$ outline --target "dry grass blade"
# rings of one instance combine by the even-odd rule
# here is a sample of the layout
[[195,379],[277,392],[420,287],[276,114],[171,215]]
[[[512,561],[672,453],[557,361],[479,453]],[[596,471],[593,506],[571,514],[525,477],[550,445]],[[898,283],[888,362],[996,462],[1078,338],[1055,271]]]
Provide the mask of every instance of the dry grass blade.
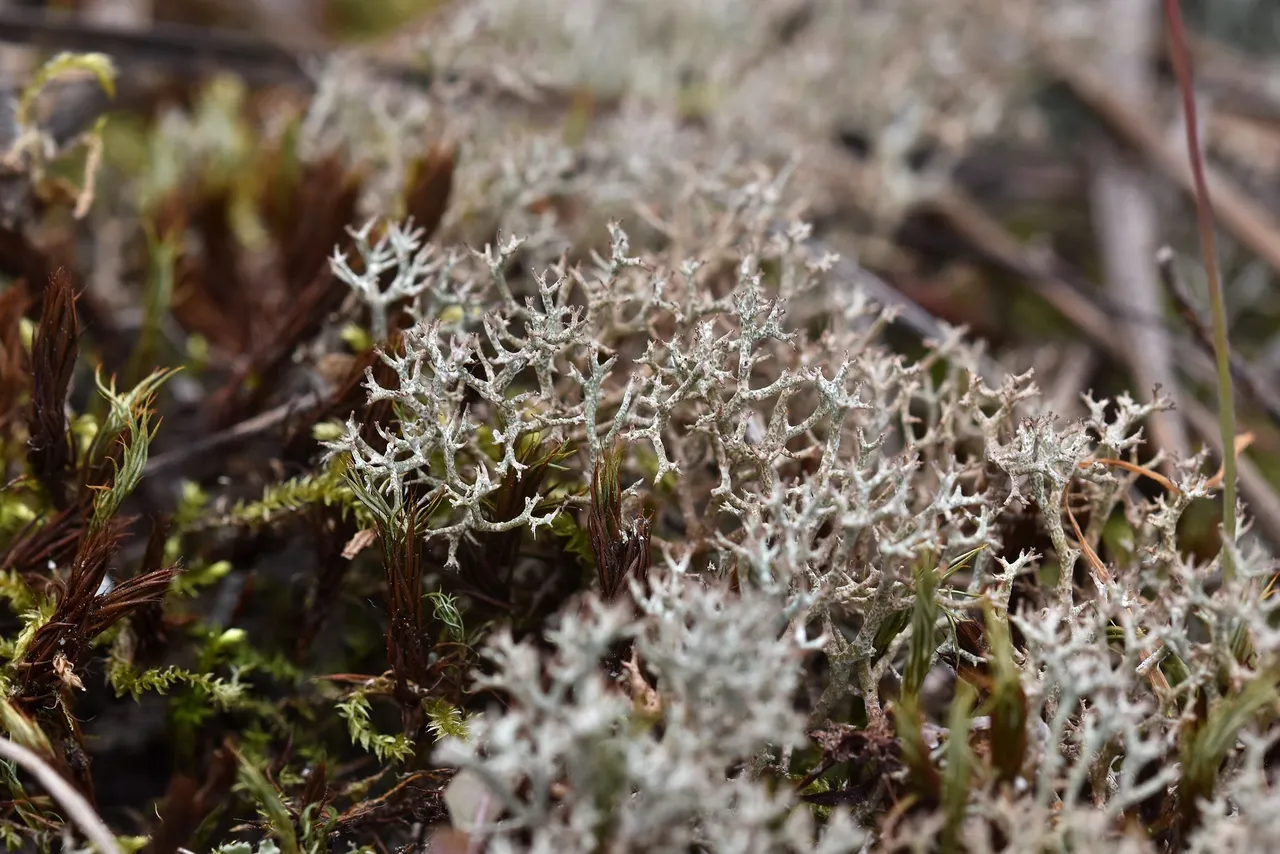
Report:
[[[1235,437],[1234,445],[1233,458],[1238,458],[1242,452],[1248,448],[1253,442],[1255,438],[1254,433],[1243,433]],[[1225,474],[1225,456],[1224,463],[1220,466],[1218,470],[1206,483],[1207,488],[1217,488],[1222,485]]]
[[[1150,402],[1153,388],[1177,388],[1172,338],[1164,324],[1145,322],[1145,318],[1161,318],[1163,311],[1160,281],[1151,266],[1160,216],[1145,165],[1128,155],[1112,139],[1102,138],[1091,147],[1093,174],[1090,189],[1090,208],[1095,219],[1095,241],[1100,254],[1100,278],[1111,303],[1127,309],[1115,319],[1124,331],[1120,346],[1126,351],[1126,365],[1137,389]],[[1109,0],[1103,5],[1113,28],[1101,46],[1099,65],[1113,82],[1113,93],[1140,110],[1156,93],[1155,66],[1146,60],[1159,33],[1159,23],[1146,5],[1122,0]],[[1162,464],[1167,471],[1190,454],[1187,430],[1180,411],[1176,408],[1152,414],[1147,424],[1157,446],[1169,452]]]
[[1075,517],[1069,502],[1070,488],[1063,490],[1063,506],[1082,553],[1095,572],[1101,583],[1108,583],[1111,579],[1111,574],[1085,536]]
[[1105,465],[1123,469],[1132,473],[1142,475],[1154,481],[1173,493],[1179,493],[1180,489],[1167,477],[1161,473],[1150,468],[1124,460],[1109,458],[1098,458],[1083,461],[1077,465],[1080,469],[1085,469],[1092,465]]

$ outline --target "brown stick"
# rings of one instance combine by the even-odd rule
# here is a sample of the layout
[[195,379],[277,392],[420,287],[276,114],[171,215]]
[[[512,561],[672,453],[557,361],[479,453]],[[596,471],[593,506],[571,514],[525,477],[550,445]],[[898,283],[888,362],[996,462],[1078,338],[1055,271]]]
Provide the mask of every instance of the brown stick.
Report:
[[[1164,246],[1156,254],[1157,265],[1166,290],[1183,320],[1202,349],[1209,355],[1213,352],[1212,333],[1193,305],[1187,286],[1178,272],[1174,253],[1170,247]],[[1275,425],[1280,426],[1280,399],[1241,357],[1233,350],[1230,354],[1230,364],[1233,378],[1247,398],[1265,412]]]
[[[1195,179],[1185,156],[1168,144],[1156,125],[1114,95],[1107,81],[1054,40],[1042,35],[1038,38],[1044,60],[1053,72],[1071,87],[1074,93],[1120,136],[1178,184],[1191,198],[1195,198]],[[1276,270],[1280,272],[1280,223],[1225,176],[1206,163],[1204,170],[1204,178],[1214,202],[1216,218],[1223,227]]]
[[[1139,322],[1131,316],[1160,317],[1163,313],[1160,285],[1150,260],[1155,252],[1158,214],[1149,190],[1152,180],[1146,167],[1109,137],[1097,141],[1093,159],[1094,171],[1090,193],[1095,222],[1095,235],[1102,262],[1102,282],[1114,303],[1130,309],[1118,321],[1124,332],[1126,362],[1140,395],[1149,395],[1160,386],[1171,392],[1176,383],[1170,336],[1162,325]],[[1123,0],[1109,0],[1108,15],[1112,31],[1100,58],[1115,92],[1134,109],[1141,109],[1155,93],[1155,82],[1146,58],[1157,33],[1157,20],[1149,4]],[[1163,464],[1170,473],[1175,460],[1188,457],[1188,438],[1179,411],[1155,413],[1150,422],[1151,434],[1158,446],[1172,452]]]
[[225,429],[196,440],[182,447],[153,457],[149,460],[145,470],[146,476],[152,477],[184,464],[189,461],[265,433],[286,422],[290,417],[304,413],[320,405],[324,401],[319,393],[309,392]]

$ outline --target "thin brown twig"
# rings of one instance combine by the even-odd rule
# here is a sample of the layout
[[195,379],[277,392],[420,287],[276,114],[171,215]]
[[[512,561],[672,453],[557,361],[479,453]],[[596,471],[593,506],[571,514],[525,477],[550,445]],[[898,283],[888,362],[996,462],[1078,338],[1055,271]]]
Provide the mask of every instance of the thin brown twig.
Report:
[[[228,68],[252,80],[264,83],[312,84],[308,63],[329,53],[333,46],[321,43],[304,44],[292,34],[288,41],[225,28],[195,26],[169,22],[154,22],[146,29],[129,29],[94,23],[66,13],[6,8],[0,11],[0,42],[63,50],[92,51],[111,54],[122,60],[141,62],[182,73],[203,73],[216,68]],[[418,85],[429,84],[432,76],[422,69],[371,59],[368,65],[380,76]]]
[[[1072,92],[1121,138],[1140,152],[1190,196],[1194,196],[1196,181],[1185,156],[1168,144],[1164,135],[1154,122],[1114,95],[1107,80],[1080,60],[1078,56],[1048,35],[1037,34],[1040,54],[1051,71],[1071,88]],[[1280,271],[1280,223],[1236,185],[1210,165],[1204,165],[1203,179],[1214,200],[1214,214],[1224,228],[1276,270]]]
[[[1223,536],[1229,545],[1234,543],[1236,531],[1236,475],[1235,454],[1225,447],[1232,443],[1236,434],[1229,345],[1224,296],[1218,264],[1213,208],[1205,175],[1204,157],[1201,150],[1189,52],[1178,0],[1163,0],[1170,45],[1170,52],[1182,101],[1189,162],[1193,180],[1194,198],[1204,265],[1207,275],[1213,330],[1213,347],[1217,369],[1220,432],[1224,448],[1223,507],[1222,520]],[[1229,552],[1223,568],[1227,578],[1234,576],[1234,564]]]
[[[1033,291],[1091,339],[1111,358],[1123,364],[1126,356],[1116,322],[1121,314],[1118,310],[1105,310],[1086,295],[1093,289],[1079,277],[1074,277],[1066,263],[1050,251],[1033,252],[982,208],[969,194],[955,187],[929,198],[925,206],[927,211],[937,216],[991,262],[1023,278]],[[1179,359],[1177,367],[1195,382],[1204,384],[1213,383],[1214,369],[1210,358],[1193,349]]]
[[1107,458],[1091,458],[1078,464],[1078,468],[1086,468],[1096,464],[1120,468],[1131,473],[1138,474],[1149,478],[1171,492],[1176,493],[1182,491],[1170,479],[1163,474],[1153,469],[1123,459]]
[[[1157,251],[1156,260],[1163,284],[1180,316],[1201,348],[1210,355],[1213,351],[1212,334],[1192,302],[1189,290],[1177,267],[1175,254],[1170,247],[1166,246]],[[1252,367],[1234,351],[1229,355],[1233,379],[1247,398],[1266,413],[1273,423],[1280,427],[1280,400],[1264,381],[1260,380]]]
[[183,465],[192,459],[251,438],[266,432],[282,424],[291,417],[308,411],[321,404],[324,399],[319,393],[310,392],[238,423],[228,428],[188,444],[182,447],[151,458],[146,466],[145,475],[151,477]]
[[[1125,330],[1126,363],[1141,396],[1150,396],[1158,386],[1172,392],[1175,376],[1172,342],[1164,324],[1141,323],[1137,318],[1163,315],[1159,280],[1149,261],[1156,248],[1158,215],[1150,190],[1151,179],[1144,164],[1107,135],[1095,144],[1090,198],[1095,220],[1095,242],[1099,250],[1102,269],[1101,281],[1114,303],[1126,307],[1125,315],[1117,319]],[[1099,59],[1113,83],[1113,92],[1140,110],[1155,93],[1154,75],[1146,58],[1158,32],[1158,20],[1149,5],[1128,0],[1109,0],[1107,17],[1112,30]],[[1152,414],[1150,431],[1158,446],[1168,451],[1162,466],[1171,473],[1176,460],[1188,457],[1187,429],[1177,409]]]
[[[1230,46],[1203,34],[1187,33],[1187,45],[1197,69],[1198,86],[1212,98],[1215,114],[1230,114],[1269,124],[1280,121],[1280,97],[1273,91],[1270,82],[1277,70],[1276,64],[1258,57],[1246,56]],[[1169,59],[1169,46],[1166,42],[1160,46],[1160,58]]]
[[[1089,386],[1089,381],[1098,367],[1101,357],[1089,341],[1075,340],[1054,348],[1056,357],[1052,370],[1053,381],[1044,390],[1045,410],[1072,421],[1084,411],[1079,393]],[[1041,374],[1037,367],[1037,375]]]

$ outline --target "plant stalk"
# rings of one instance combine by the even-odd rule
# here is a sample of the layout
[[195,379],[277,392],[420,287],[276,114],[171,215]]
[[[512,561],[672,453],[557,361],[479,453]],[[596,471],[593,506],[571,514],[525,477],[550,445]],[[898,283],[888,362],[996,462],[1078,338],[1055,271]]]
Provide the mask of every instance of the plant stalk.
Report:
[[1230,557],[1236,534],[1237,472],[1234,446],[1236,430],[1228,335],[1223,292],[1217,258],[1213,213],[1203,166],[1203,157],[1200,146],[1190,60],[1183,20],[1177,0],[1162,0],[1170,44],[1170,54],[1181,95],[1189,159],[1194,182],[1199,235],[1209,290],[1218,386],[1219,420],[1222,443],[1223,469],[1223,504],[1222,527],[1226,557],[1223,563],[1225,577],[1229,580],[1235,575],[1234,561]]

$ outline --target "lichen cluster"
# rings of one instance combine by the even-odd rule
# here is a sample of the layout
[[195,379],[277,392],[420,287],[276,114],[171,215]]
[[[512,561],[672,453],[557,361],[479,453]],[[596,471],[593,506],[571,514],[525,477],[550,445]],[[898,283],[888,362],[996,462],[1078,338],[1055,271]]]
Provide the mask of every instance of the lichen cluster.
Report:
[[[432,85],[389,84],[350,59],[324,71],[310,100],[255,123],[243,89],[222,79],[136,140],[94,127],[83,188],[50,192],[54,146],[34,118],[8,180],[24,182],[18,223],[4,226],[0,266],[15,282],[0,293],[0,600],[0,727],[89,800],[89,820],[4,755],[0,836],[11,849],[78,846],[100,812],[123,850],[257,852],[382,851],[1268,851],[1280,844],[1273,776],[1280,684],[1274,560],[1250,534],[1247,507],[1234,545],[1185,532],[1222,486],[1207,452],[1177,460],[1149,450],[1143,427],[1168,401],[1082,396],[1082,420],[1057,419],[1017,352],[992,354],[963,330],[941,325],[937,340],[911,340],[811,217],[848,189],[878,228],[938,179],[932,168],[905,169],[922,134],[947,147],[994,128],[1015,111],[1004,78],[1028,46],[965,15],[999,8],[1026,27],[1028,4],[679,3],[489,2],[457,10],[421,39]],[[853,184],[833,182],[830,116],[847,108],[883,131]],[[850,46],[866,41],[894,87],[827,106]],[[916,13],[925,47],[901,53],[895,23]],[[1053,14],[1087,24],[1093,3],[1061,3]],[[44,77],[87,63],[60,57]]]

